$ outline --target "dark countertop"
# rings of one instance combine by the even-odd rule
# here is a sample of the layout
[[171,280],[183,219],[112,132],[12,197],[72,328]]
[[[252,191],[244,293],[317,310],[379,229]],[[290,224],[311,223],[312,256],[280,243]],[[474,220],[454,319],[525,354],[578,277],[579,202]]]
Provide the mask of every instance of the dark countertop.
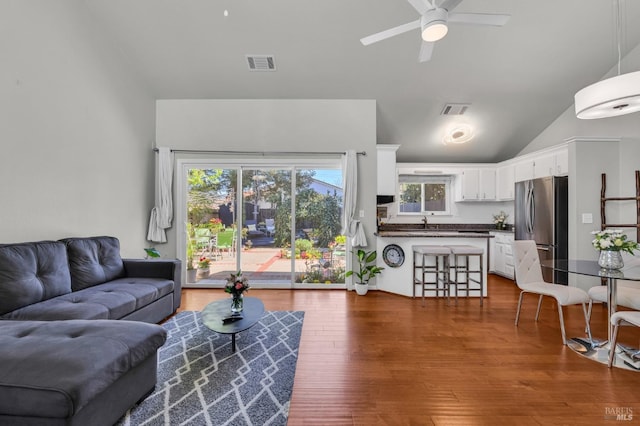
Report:
[[491,238],[495,237],[488,232],[490,231],[469,231],[441,230],[443,231],[435,230],[425,230],[402,230],[388,231],[382,230],[374,234],[380,237],[395,237],[414,238],[418,237],[443,238]]
[[[401,236],[394,233],[401,232],[408,235],[402,236],[418,236],[417,232],[422,236],[445,236],[444,233],[456,235],[445,235],[448,236],[459,236],[458,233],[463,234],[473,234],[471,233],[484,234],[476,237],[485,237],[488,232],[514,233],[513,225],[507,225],[507,228],[503,230],[496,229],[494,224],[429,224],[425,225],[421,223],[416,224],[406,223],[394,223],[392,224],[383,224],[379,225],[377,235],[382,236]],[[392,232],[395,234],[388,234]],[[424,235],[428,233],[431,235]]]

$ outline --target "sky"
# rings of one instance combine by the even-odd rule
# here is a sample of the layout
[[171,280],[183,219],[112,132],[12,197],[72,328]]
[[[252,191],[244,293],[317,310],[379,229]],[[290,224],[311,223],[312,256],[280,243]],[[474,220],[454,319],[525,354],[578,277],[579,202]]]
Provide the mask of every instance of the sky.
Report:
[[337,186],[342,186],[342,170],[338,169],[328,170],[330,169],[323,169],[321,170],[316,170],[315,178],[318,180]]

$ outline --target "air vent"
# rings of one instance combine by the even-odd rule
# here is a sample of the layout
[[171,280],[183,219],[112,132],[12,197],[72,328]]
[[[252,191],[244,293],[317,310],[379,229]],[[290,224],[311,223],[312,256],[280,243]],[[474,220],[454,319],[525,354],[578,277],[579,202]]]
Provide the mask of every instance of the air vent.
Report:
[[248,66],[250,71],[276,71],[274,56],[272,55],[246,55]]
[[470,106],[470,104],[446,104],[441,112],[441,115],[461,115],[465,114],[465,113]]

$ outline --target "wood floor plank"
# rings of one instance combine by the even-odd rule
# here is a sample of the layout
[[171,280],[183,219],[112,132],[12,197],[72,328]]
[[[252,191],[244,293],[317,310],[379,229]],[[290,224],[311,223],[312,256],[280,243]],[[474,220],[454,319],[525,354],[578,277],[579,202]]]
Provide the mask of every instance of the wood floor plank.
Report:
[[[480,308],[477,298],[460,299],[457,306],[440,299],[428,299],[423,307],[420,300],[382,292],[370,292],[364,297],[342,290],[250,290],[250,295],[261,298],[267,310],[303,310],[305,315],[288,425],[598,425],[613,423],[606,415],[616,409],[630,409],[635,414],[634,421],[640,416],[640,372],[613,369],[581,357],[562,344],[556,305],[551,299],[545,299],[539,322],[534,321],[537,297],[525,297],[519,325],[513,324],[519,291],[512,281],[490,274],[488,286],[490,296]],[[184,289],[181,310],[201,310],[208,302],[229,297],[221,289]],[[564,309],[567,336],[584,336],[584,322],[580,306],[571,306]],[[594,308],[592,327],[596,336],[606,335],[606,308],[597,304]],[[640,341],[640,331],[634,327],[623,327],[620,333],[620,342],[637,347]]]

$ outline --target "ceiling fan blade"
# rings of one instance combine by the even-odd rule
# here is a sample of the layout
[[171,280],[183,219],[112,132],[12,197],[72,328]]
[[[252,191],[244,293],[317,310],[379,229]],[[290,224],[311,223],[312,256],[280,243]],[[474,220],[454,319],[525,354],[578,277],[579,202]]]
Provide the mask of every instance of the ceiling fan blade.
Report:
[[408,0],[408,1],[416,10],[420,15],[423,15],[427,10],[431,9],[435,8],[434,7],[429,0]]
[[361,43],[366,46],[373,43],[384,40],[391,37],[407,32],[414,29],[420,28],[420,20],[415,21],[395,27],[360,39]]
[[455,8],[462,0],[445,0],[439,7],[444,9],[448,11],[449,12]]
[[470,13],[451,13],[448,17],[448,22],[453,23],[459,23],[479,25],[502,26],[506,24],[510,17],[510,15],[502,14],[492,14]]
[[419,55],[419,62],[426,62],[430,60],[435,43],[434,42],[430,42],[422,41],[421,47]]

